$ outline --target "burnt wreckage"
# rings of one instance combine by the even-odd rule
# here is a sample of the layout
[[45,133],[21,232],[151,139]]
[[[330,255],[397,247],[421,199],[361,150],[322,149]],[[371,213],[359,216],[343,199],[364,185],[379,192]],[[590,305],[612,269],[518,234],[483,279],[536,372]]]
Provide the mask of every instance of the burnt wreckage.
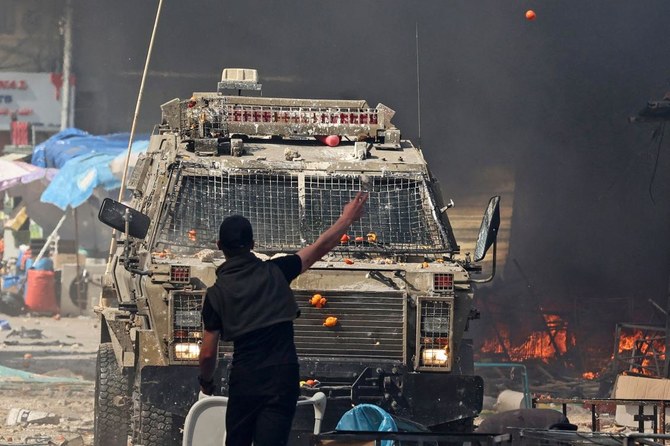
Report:
[[[295,322],[295,336],[303,380],[315,380],[316,386],[302,386],[305,397],[321,391],[329,397],[323,427],[331,430],[351,404],[374,403],[390,412],[436,429],[467,429],[482,408],[483,384],[480,377],[472,376],[472,352],[468,342],[461,342],[469,320],[474,317],[472,275],[482,270],[472,262],[454,257],[459,252],[438,187],[419,149],[403,138],[391,121],[394,111],[381,104],[372,108],[364,100],[325,100],[270,98],[238,93],[260,89],[255,70],[225,70],[217,92],[195,94],[188,100],[175,99],[162,105],[162,121],[152,136],[147,153],[141,156],[127,185],[134,195],[129,207],[108,199],[102,205],[99,219],[118,230],[121,236],[110,264],[99,310],[102,322],[96,393],[95,442],[101,445],[124,444],[129,433],[137,445],[179,445],[179,429],[191,404],[196,400],[199,345],[203,331],[200,312],[205,289],[215,281],[215,269],[223,260],[215,245],[219,223],[226,216],[239,213],[250,219],[255,231],[255,253],[262,258],[298,251],[328,228],[358,189],[370,192],[365,216],[343,236],[339,246],[291,284],[302,314]],[[499,221],[498,197],[494,197],[486,210],[473,260],[481,260],[494,241]],[[221,343],[219,361],[220,390],[224,392],[233,345]],[[294,428],[297,439],[311,431],[311,416],[300,417],[300,407]],[[327,299],[325,307],[312,306],[309,302],[315,293]],[[326,317],[337,317],[336,326],[323,326]]]

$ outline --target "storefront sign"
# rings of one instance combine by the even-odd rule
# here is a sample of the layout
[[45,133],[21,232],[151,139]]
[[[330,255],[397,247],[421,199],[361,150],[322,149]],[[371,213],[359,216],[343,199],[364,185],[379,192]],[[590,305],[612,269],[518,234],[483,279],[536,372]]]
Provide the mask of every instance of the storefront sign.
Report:
[[36,126],[58,129],[60,127],[62,92],[62,75],[54,73],[38,73],[0,72],[0,130],[9,130],[11,119],[29,122]]

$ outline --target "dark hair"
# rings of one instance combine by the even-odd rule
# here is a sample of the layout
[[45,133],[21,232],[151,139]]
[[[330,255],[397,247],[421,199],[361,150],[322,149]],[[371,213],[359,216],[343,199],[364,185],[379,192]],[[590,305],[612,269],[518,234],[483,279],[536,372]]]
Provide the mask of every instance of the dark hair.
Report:
[[242,248],[251,248],[253,243],[253,232],[251,224],[248,219],[240,215],[233,215],[224,219],[219,228],[219,240],[220,248],[225,251],[236,251]]

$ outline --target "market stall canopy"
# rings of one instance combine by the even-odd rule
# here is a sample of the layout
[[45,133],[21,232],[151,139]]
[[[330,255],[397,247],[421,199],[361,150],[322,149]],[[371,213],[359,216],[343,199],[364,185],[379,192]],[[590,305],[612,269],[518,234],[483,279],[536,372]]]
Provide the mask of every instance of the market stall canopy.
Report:
[[[31,164],[41,167],[54,167],[60,170],[40,197],[42,202],[53,204],[64,211],[69,206],[74,208],[82,204],[92,195],[95,188],[100,187],[107,191],[119,188],[121,183],[122,170],[118,168],[118,157],[124,157],[128,147],[129,133],[122,133],[99,136],[92,135],[79,129],[70,128],[62,131],[35,147]],[[132,145],[131,155],[145,152],[148,146],[148,135],[136,137]],[[131,160],[136,160],[137,156],[131,156]]]
[[55,177],[57,170],[48,168],[39,167],[25,162],[8,160],[4,158],[0,158],[0,192],[17,185],[29,183],[36,180],[44,178],[49,181]]

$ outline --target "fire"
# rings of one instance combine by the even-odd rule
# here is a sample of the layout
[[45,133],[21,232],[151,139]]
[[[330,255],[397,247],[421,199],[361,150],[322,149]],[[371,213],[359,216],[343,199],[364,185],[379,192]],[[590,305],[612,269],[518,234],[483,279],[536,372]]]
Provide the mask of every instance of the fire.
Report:
[[654,375],[653,369],[655,364],[659,362],[663,362],[665,358],[665,338],[661,336],[654,336],[639,329],[635,329],[632,334],[621,333],[618,343],[618,353],[624,356],[632,355],[631,356],[639,366],[633,367],[630,370],[647,375]]
[[481,353],[507,353],[512,361],[521,361],[535,358],[547,363],[549,359],[565,354],[570,346],[574,346],[575,342],[574,336],[568,334],[567,329],[567,325],[556,315],[544,315],[548,330],[531,332],[527,339],[521,345],[511,345],[508,327],[498,327],[498,333],[502,343],[497,339],[491,339],[485,342],[481,349]]

